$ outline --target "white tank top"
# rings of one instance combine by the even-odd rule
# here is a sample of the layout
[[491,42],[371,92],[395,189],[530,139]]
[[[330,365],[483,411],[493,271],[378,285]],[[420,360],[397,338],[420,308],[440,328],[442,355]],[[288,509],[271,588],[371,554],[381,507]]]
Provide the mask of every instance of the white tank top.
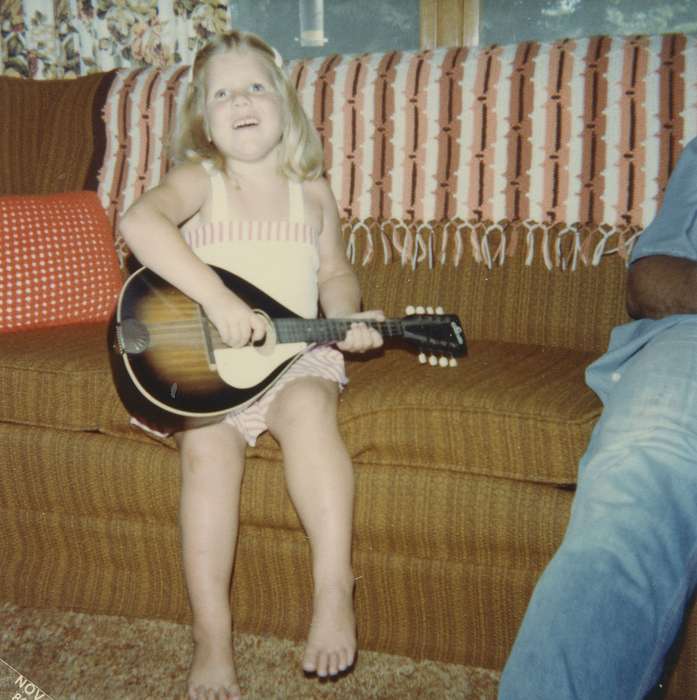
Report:
[[247,280],[300,316],[307,318],[316,318],[318,310],[318,231],[305,222],[303,192],[301,183],[288,180],[289,215],[287,220],[253,220],[235,219],[231,209],[223,174],[206,163],[211,183],[211,222],[200,226],[196,216],[181,229],[183,237],[199,258],[205,262],[225,269]]

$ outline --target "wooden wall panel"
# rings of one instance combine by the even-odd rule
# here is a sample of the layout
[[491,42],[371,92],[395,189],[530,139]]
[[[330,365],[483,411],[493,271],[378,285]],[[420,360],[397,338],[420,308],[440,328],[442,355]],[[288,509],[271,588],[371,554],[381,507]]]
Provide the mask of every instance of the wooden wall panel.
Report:
[[481,0],[420,0],[420,45],[422,49],[443,46],[476,46],[479,41],[479,13]]

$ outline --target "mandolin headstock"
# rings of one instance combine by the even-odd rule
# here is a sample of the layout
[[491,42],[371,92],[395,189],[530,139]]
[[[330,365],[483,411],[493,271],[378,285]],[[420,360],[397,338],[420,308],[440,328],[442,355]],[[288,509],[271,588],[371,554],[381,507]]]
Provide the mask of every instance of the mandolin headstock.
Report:
[[419,361],[424,364],[428,362],[431,366],[452,367],[457,365],[457,358],[465,356],[467,352],[465,335],[460,320],[456,315],[444,313],[442,307],[419,307],[408,306],[406,310],[407,315],[401,319],[403,330],[403,337],[418,348],[419,354]]

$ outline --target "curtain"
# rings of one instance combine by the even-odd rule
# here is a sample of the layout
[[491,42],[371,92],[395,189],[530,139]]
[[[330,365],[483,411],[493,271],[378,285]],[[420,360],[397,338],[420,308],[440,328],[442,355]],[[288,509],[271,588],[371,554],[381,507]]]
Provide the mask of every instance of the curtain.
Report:
[[0,75],[42,79],[57,79],[70,78],[121,67],[155,66],[164,67],[177,63],[191,63],[197,51],[210,37],[231,27],[231,17],[227,0],[0,0]]

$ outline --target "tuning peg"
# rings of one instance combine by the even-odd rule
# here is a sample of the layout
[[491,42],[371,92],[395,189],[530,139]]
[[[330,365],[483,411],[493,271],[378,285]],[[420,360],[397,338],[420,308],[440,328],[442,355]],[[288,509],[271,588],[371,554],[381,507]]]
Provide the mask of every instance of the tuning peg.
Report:
[[439,366],[442,367],[447,367],[448,365],[448,358],[444,356],[441,356],[438,361]]
[[424,352],[420,352],[422,353],[419,353],[418,358],[419,363],[424,364],[428,363],[427,362],[427,358]]
[[435,355],[430,355],[428,361],[431,366],[437,366],[438,364],[438,360]]
[[432,306],[428,306],[427,308],[426,306],[426,312],[429,314],[433,314],[434,312],[434,310]]
[[416,311],[414,306],[412,305],[408,305],[405,310],[406,314],[409,315],[416,313],[414,312]]
[[438,315],[442,315],[444,314],[444,310],[442,306],[437,306],[435,309],[435,313]]
[[420,314],[424,314],[425,312],[425,308],[422,306],[417,306],[416,309],[416,313]]
[[448,363],[449,367],[454,367],[458,366],[457,358],[451,357]]

